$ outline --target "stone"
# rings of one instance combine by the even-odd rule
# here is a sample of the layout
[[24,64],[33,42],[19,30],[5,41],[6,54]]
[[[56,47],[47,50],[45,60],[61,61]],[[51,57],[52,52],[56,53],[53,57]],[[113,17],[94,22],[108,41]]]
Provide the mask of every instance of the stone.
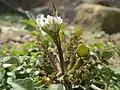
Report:
[[[28,31],[15,27],[14,27],[0,26],[1,27],[0,40],[0,44],[4,44],[10,42],[8,41],[12,41],[16,43],[16,42],[21,43],[25,43],[30,41],[32,40],[29,40],[33,38],[31,34],[30,36],[30,33]],[[29,35],[29,37],[24,37],[27,35],[28,36]]]
[[97,4],[110,7],[115,7],[120,8],[120,0],[82,0],[83,2],[83,3],[96,4]]
[[77,13],[75,19],[75,23],[86,29],[93,30],[93,29],[96,30],[102,30],[110,34],[118,32],[120,32],[120,10],[116,8],[107,7],[95,4],[83,4],[79,6],[76,9]]

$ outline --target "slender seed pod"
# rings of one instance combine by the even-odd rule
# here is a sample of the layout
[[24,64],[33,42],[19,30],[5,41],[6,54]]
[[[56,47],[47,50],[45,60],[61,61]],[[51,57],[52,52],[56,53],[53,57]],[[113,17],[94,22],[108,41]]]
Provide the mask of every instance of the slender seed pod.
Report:
[[53,8],[53,14],[54,16],[58,16],[58,14],[55,2],[54,0],[50,0],[51,3]]

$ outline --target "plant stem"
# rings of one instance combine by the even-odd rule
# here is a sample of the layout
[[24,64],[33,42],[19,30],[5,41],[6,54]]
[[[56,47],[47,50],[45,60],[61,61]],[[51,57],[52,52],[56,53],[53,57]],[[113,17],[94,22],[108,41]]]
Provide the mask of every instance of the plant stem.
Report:
[[61,45],[61,40],[60,39],[59,32],[56,36],[57,38],[55,42],[55,43],[57,47],[60,61],[61,73],[59,74],[64,76],[63,80],[62,84],[63,83],[66,89],[67,90],[72,90],[71,83],[71,81],[70,83],[68,79],[65,79],[67,78],[63,75],[65,75],[65,70],[66,72],[65,68],[65,64],[64,60],[63,53]]
[[61,45],[60,37],[58,33],[57,38],[57,39],[55,43],[57,47],[59,56],[60,61],[61,71],[62,75],[66,74],[65,73],[64,62],[63,53]]
[[102,90],[102,89],[98,87],[93,84],[90,86],[93,90]]

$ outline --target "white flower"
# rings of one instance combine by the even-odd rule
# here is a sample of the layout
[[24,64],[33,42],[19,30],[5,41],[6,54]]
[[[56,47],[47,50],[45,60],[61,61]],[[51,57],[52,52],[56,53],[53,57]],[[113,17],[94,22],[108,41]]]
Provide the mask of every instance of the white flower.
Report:
[[46,17],[42,14],[40,15],[38,15],[36,19],[36,22],[40,29],[49,35],[53,38],[55,39],[58,35],[61,28],[61,26],[63,22],[62,18],[58,16],[53,16],[47,15],[47,17]]
[[36,22],[39,26],[44,27],[46,25],[52,26],[51,25],[53,26],[56,25],[58,26],[62,24],[63,22],[62,18],[58,16],[53,16],[47,15],[47,17],[43,17],[45,16],[42,14],[40,15],[38,15],[36,21]]
[[41,26],[44,26],[45,25],[45,21],[46,19],[42,13],[41,15],[37,16],[36,23]]

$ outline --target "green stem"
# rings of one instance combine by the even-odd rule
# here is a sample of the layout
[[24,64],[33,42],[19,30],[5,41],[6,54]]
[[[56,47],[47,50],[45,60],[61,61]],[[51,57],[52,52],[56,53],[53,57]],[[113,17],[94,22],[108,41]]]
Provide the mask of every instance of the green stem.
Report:
[[62,75],[66,74],[65,73],[64,62],[63,53],[61,45],[61,43],[60,38],[58,33],[57,38],[57,39],[55,43],[57,47],[59,56],[61,69]]

